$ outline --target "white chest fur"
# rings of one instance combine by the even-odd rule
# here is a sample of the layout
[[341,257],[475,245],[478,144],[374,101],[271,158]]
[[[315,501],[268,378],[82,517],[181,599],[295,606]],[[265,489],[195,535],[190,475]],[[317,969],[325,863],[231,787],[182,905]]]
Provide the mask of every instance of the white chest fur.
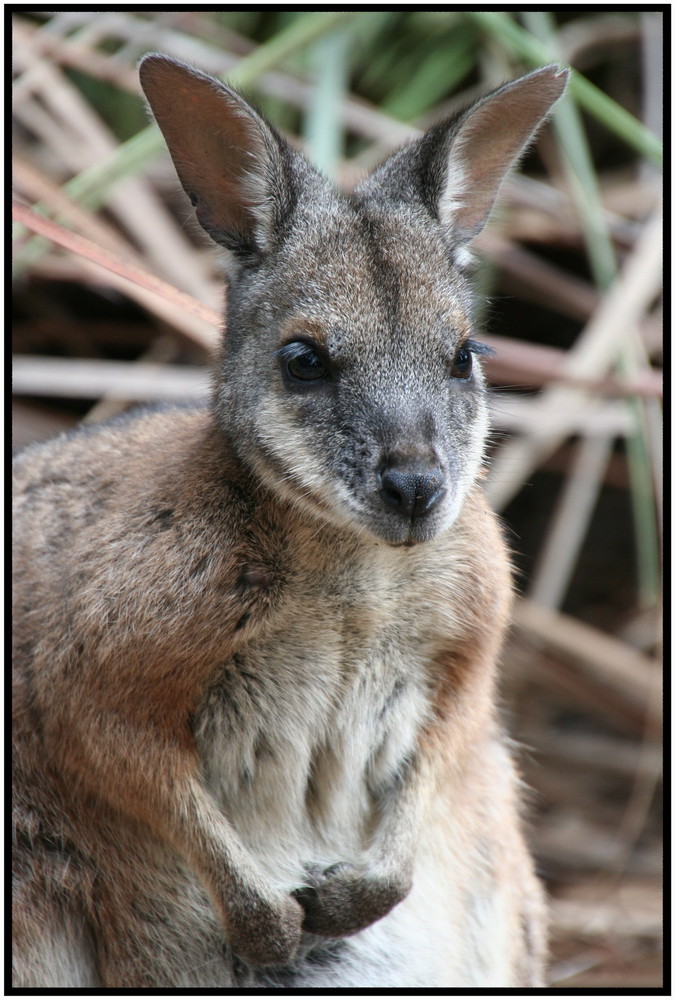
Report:
[[414,754],[419,732],[429,713],[428,679],[425,664],[440,625],[435,603],[425,607],[409,601],[409,579],[416,566],[413,553],[385,551],[380,560],[346,556],[343,567],[336,553],[331,556],[330,573],[319,563],[313,571],[299,572],[289,583],[268,627],[224,663],[200,713],[195,729],[207,785],[240,835],[279,887],[288,890],[302,880],[305,866],[327,866],[342,861],[357,862],[367,850],[374,798],[389,787]]

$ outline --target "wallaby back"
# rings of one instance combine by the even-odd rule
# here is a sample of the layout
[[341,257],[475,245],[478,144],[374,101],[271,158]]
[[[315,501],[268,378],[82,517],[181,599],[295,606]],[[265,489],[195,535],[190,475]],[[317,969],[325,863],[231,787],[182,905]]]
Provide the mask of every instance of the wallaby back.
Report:
[[481,344],[473,339],[467,244],[484,225],[502,180],[564,89],[566,75],[549,66],[505,86],[394,154],[349,195],[338,193],[237,92],[183,64],[154,54],[141,62],[141,82],[202,227],[228,252],[227,330],[209,409],[146,411],[28,450],[16,463],[15,553],[16,985],[25,987],[286,988],[534,986],[542,980],[544,921],[540,892],[520,833],[514,772],[494,712],[495,663],[511,600],[508,563],[499,531],[479,488],[487,423]]

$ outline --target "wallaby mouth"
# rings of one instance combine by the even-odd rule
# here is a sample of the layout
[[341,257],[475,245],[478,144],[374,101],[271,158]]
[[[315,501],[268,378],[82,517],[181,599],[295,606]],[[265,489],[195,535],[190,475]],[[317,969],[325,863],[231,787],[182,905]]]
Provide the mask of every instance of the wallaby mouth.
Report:
[[410,528],[410,533],[404,538],[400,540],[395,540],[385,539],[390,546],[396,548],[414,548],[418,546],[434,540],[440,532],[426,527],[421,531],[414,526]]
[[[442,514],[439,506],[442,496],[425,514],[416,514],[412,516],[396,516],[386,501],[382,502],[379,515],[371,526],[371,531],[392,547],[404,548],[411,548],[434,540],[443,532],[448,525],[448,519]],[[442,490],[443,496],[447,492]]]

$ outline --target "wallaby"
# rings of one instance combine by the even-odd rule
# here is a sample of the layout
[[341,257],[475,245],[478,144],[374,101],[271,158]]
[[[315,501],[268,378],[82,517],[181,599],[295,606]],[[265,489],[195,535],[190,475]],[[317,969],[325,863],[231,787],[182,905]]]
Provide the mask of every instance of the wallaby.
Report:
[[563,91],[567,74],[550,65],[507,84],[391,155],[350,194],[339,193],[235,91],[169,57],[149,54],[140,65],[142,86],[203,229],[228,252],[226,330],[210,407],[146,409],[26,450],[15,464],[15,817],[14,986],[32,988],[293,988],[536,987],[543,983],[546,929],[542,893],[520,830],[518,781],[495,708],[495,664],[509,613],[511,582],[505,544],[481,491],[487,419],[481,344],[474,340],[468,245],[484,225],[501,182]]

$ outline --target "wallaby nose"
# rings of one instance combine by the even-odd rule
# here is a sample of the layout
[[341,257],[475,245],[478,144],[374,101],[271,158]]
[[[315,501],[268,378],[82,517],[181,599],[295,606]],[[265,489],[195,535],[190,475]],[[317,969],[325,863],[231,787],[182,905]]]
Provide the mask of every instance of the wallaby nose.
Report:
[[387,505],[405,515],[412,520],[430,513],[445,494],[443,473],[437,468],[423,471],[405,471],[387,466],[381,473],[380,479],[381,483],[380,494]]

